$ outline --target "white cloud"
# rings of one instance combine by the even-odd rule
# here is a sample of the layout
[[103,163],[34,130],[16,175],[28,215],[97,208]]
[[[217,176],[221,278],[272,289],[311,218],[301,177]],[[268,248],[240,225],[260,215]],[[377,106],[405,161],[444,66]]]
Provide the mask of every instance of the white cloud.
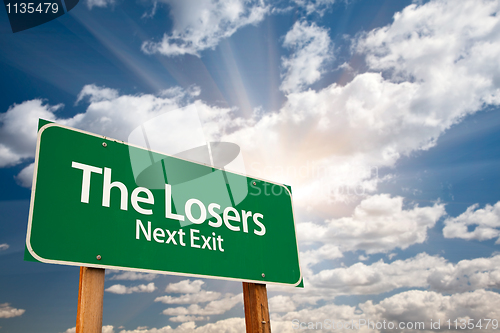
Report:
[[[465,319],[466,324],[469,318],[476,324],[480,318],[483,322],[483,328],[476,327],[467,329],[468,332],[485,332],[485,317],[490,319],[497,318],[500,314],[500,295],[494,292],[481,290],[447,296],[436,293],[434,292],[413,290],[398,294],[383,300],[378,305],[373,305],[371,301],[359,305],[369,319],[371,317],[376,319],[408,323],[424,322],[425,326],[428,331],[436,331],[429,329],[431,319],[435,322],[440,320],[441,324],[441,329],[448,330],[446,321],[450,319],[452,321],[457,320]],[[454,331],[454,323],[452,323],[452,331]],[[412,330],[408,329],[402,332],[409,332]],[[492,330],[491,323],[488,330]],[[459,327],[456,331],[462,330]]]
[[331,46],[331,41],[326,28],[318,27],[315,23],[309,24],[304,21],[297,21],[289,32],[285,35],[283,46],[293,50],[289,58],[282,58],[282,65],[285,71],[280,89],[287,93],[301,91],[307,86],[319,80],[321,76],[324,65],[333,58]]
[[5,250],[7,250],[10,246],[8,244],[4,243],[2,244],[0,244],[0,251]]
[[204,321],[209,320],[209,317],[198,316],[184,315],[180,315],[173,317],[169,318],[170,321],[175,322],[185,322]]
[[193,304],[186,308],[187,307],[166,308],[162,313],[166,315],[172,316],[193,315],[198,315],[202,316],[223,314],[231,309],[236,305],[243,302],[243,298],[242,294],[235,295],[228,293],[221,299],[209,302],[205,307],[201,307],[197,304]]
[[[438,329],[431,329],[430,324],[431,320],[435,322],[440,321],[442,331],[461,331],[453,328],[449,330],[446,321],[450,320],[473,319],[475,324],[482,318],[483,329],[475,328],[467,331],[477,333],[485,331],[485,325],[484,318],[499,318],[500,294],[493,292],[481,290],[448,296],[429,291],[411,290],[384,299],[377,304],[370,301],[353,306],[329,304],[315,308],[308,308],[297,311],[290,312],[282,316],[275,314],[271,317],[272,332],[289,333],[296,332],[292,325],[292,320],[296,319],[307,324],[312,321],[314,327],[318,323],[324,324],[325,320],[329,320],[329,325],[333,319],[337,325],[341,322],[348,324],[355,323],[355,330],[361,333],[376,332],[384,332],[384,330],[358,325],[370,321],[374,326],[378,322],[383,326],[383,321],[395,323],[396,328],[385,331],[403,332],[407,333],[417,331],[409,329],[398,329],[399,323],[414,325],[418,323],[424,322],[424,330],[418,330],[425,332],[434,332]],[[354,329],[335,329],[335,331],[352,332]],[[491,322],[488,331],[492,329]]]
[[119,97],[118,91],[114,89],[103,87],[99,87],[93,84],[85,85],[78,95],[77,99],[75,103],[76,104],[83,100],[83,99],[87,97],[90,103],[93,103],[105,101],[110,101],[115,99]]
[[38,119],[41,118],[48,120],[56,120],[55,114],[62,106],[61,104],[52,106],[45,104],[43,100],[39,99],[27,101],[20,104],[15,104],[8,109],[7,112],[0,114],[0,167],[12,166],[18,164],[25,159],[32,158],[35,152],[35,144],[37,136],[37,131]]
[[[479,205],[477,204],[468,207],[466,211],[457,217],[453,218],[454,217],[447,218],[444,222],[443,234],[445,238],[460,238],[468,240],[477,240],[481,241],[499,237],[500,233],[500,202],[497,202],[494,206],[488,205],[481,209],[478,209]],[[473,230],[469,231],[468,226],[475,226]],[[500,242],[497,239],[497,244]]]
[[185,294],[178,297],[169,296],[169,295],[158,297],[155,300],[155,302],[161,302],[167,304],[190,304],[207,302],[217,300],[221,295],[221,293],[213,291],[208,291],[202,290],[195,293],[189,294]]
[[[115,333],[114,328],[112,325],[105,325],[107,326],[102,326],[102,333]],[[75,333],[76,331],[76,327],[72,327],[74,328],[67,329],[64,333]]]
[[15,178],[18,184],[23,187],[30,188],[31,188],[32,184],[34,169],[34,163],[31,163],[22,170]]
[[469,291],[477,289],[500,288],[500,256],[498,255],[489,258],[478,258],[470,260],[463,260],[455,264],[448,263],[435,268],[431,270],[431,274],[428,276],[427,280],[431,289],[445,293],[451,293]]
[[[119,95],[116,90],[92,85],[86,85],[78,96],[78,101],[86,100],[90,103],[86,111],[71,118],[58,118],[55,112],[63,106],[61,105],[52,106],[39,99],[28,101],[11,106],[8,111],[0,115],[0,167],[9,167],[34,158],[37,134],[37,127],[39,118],[57,122],[57,123],[81,129],[127,142],[129,134],[138,126],[149,120],[158,116],[185,106],[190,100],[191,96],[195,96],[198,92],[197,87],[192,87],[187,92],[181,89],[171,89],[167,92],[161,92],[158,96],[149,94],[137,95]],[[230,109],[223,109],[209,106],[199,101],[191,102],[188,107],[195,109],[203,121],[207,141],[215,141],[221,134],[220,127],[228,125]],[[19,184],[30,188],[32,175],[33,165],[27,165],[16,178]]]
[[174,21],[173,31],[169,34],[165,33],[162,40],[158,42],[148,41],[142,45],[142,50],[147,53],[158,53],[171,56],[190,54],[199,56],[199,52],[206,49],[215,48],[221,40],[229,37],[233,34],[240,28],[250,24],[256,24],[262,20],[269,9],[262,0],[191,0],[187,1],[163,0],[163,2],[169,5],[170,10],[170,14]]
[[429,207],[420,207],[416,205],[408,209],[403,209],[403,197],[392,198],[388,195],[382,194],[369,197],[361,202],[354,210],[353,216],[329,220],[324,225],[310,222],[300,223],[297,226],[299,240],[305,242],[320,242],[334,244],[342,251],[350,251],[363,250],[369,254],[380,252],[387,252],[396,248],[406,249],[413,244],[422,243],[427,239],[427,230],[433,227],[440,217],[445,214],[444,205],[437,203]]
[[114,285],[106,289],[105,290],[105,291],[117,294],[126,294],[137,293],[141,293],[145,292],[150,293],[157,289],[152,281],[151,283],[150,283],[146,285],[142,284],[137,286],[129,287],[119,284]]
[[307,278],[307,282],[316,288],[321,288],[320,292],[327,291],[329,295],[377,294],[405,287],[427,287],[428,283],[427,279],[431,273],[436,267],[445,265],[446,260],[442,258],[432,256],[422,253],[413,258],[386,263],[381,260],[370,265],[362,263],[357,263],[349,267],[345,267],[323,270]]
[[205,282],[201,280],[196,280],[192,281],[188,279],[176,283],[172,283],[168,284],[165,290],[166,292],[173,293],[187,293],[185,294],[193,293],[197,293],[201,291],[201,287]]
[[125,271],[110,277],[109,280],[142,280],[151,281],[157,277],[159,275],[155,274],[147,273],[142,273],[129,271]]
[[[349,267],[341,267],[333,269],[324,269],[315,274],[309,272],[306,278],[309,288],[307,295],[311,297],[315,296],[326,299],[339,295],[378,294],[402,288],[428,288],[443,293],[455,293],[471,291],[478,289],[500,288],[500,255],[489,258],[479,258],[471,260],[462,260],[455,264],[447,262],[444,258],[421,253],[415,257],[404,260],[397,260],[387,264],[382,260],[371,264],[357,263]],[[293,296],[295,301],[301,302],[300,292]]]
[[496,13],[498,5],[494,2],[478,1],[463,1],[459,7],[453,1],[433,1],[422,5],[412,4],[396,16],[392,24],[356,38],[354,51],[365,56],[369,72],[356,75],[352,81],[342,86],[333,84],[319,91],[308,90],[287,95],[288,100],[279,112],[262,115],[252,126],[245,127],[223,138],[241,145],[246,158],[252,162],[247,170],[252,174],[290,184],[295,188],[296,201],[309,208],[320,206],[326,210],[331,200],[359,199],[376,189],[379,175],[369,171],[384,167],[392,167],[401,156],[408,155],[417,150],[430,149],[441,134],[469,114],[479,111],[487,105],[498,105],[500,100],[500,66],[496,60],[500,49],[500,35],[495,33],[500,17]]
[[293,0],[297,5],[303,7],[306,11],[308,15],[315,13],[318,14],[322,16],[327,9],[333,4],[334,4],[336,0]]
[[4,304],[0,304],[0,318],[9,318],[21,316],[25,311],[24,309],[18,309],[11,307],[9,303],[2,303]]
[[116,2],[113,0],[86,0],[86,3],[89,10],[90,10],[94,7],[98,7],[103,8],[107,7],[108,5],[112,5]]
[[277,295],[279,296],[270,297],[268,301],[270,314],[271,313],[280,312],[288,312],[293,311],[296,309],[296,305],[292,298],[289,296]]
[[207,324],[203,326],[197,327],[194,322],[187,322],[180,325],[174,329],[169,326],[166,326],[162,328],[142,329],[130,330],[123,330],[119,333],[189,333],[239,333],[245,331],[245,322],[243,318],[230,318]]

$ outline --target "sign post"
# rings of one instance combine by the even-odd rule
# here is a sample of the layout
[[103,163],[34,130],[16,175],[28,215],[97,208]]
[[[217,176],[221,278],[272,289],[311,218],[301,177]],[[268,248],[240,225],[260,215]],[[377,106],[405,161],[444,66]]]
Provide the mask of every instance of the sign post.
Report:
[[[270,283],[299,287],[302,280],[294,220],[291,190],[288,186],[228,171],[222,168],[156,152],[116,140],[52,123],[45,123],[39,128],[26,245],[25,259],[47,263],[82,266],[78,315],[84,319],[89,307],[87,282],[93,296],[102,294],[105,268],[153,273],[233,280],[245,282],[249,308],[265,309],[267,314],[252,316],[269,325],[265,284]],[[90,307],[98,309],[99,304]],[[102,295],[100,309],[102,313]]]
[[245,315],[246,333],[271,333],[271,327],[269,315],[267,294],[266,285],[262,284],[249,283],[243,282],[243,291]]
[[105,270],[98,268],[80,267],[80,276],[78,302],[76,325],[76,333],[94,333],[103,331],[102,330],[103,298],[104,290]]

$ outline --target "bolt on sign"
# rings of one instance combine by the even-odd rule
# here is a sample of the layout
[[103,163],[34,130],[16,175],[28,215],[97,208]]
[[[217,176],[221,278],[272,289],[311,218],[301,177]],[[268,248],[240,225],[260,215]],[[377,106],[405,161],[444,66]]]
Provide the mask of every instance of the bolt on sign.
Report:
[[41,124],[38,136],[26,246],[25,258],[47,263],[226,279],[259,283],[272,283],[296,286],[301,282],[301,277],[290,187],[226,171],[222,169],[163,154],[104,137],[52,123]]

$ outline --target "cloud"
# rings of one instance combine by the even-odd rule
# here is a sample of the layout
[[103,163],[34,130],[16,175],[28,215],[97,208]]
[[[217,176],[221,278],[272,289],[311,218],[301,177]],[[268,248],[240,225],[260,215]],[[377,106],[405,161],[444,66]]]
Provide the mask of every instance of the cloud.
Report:
[[253,161],[247,170],[264,178],[277,180],[301,189],[295,192],[297,201],[310,208],[317,206],[325,208],[333,201],[357,200],[374,191],[378,182],[378,168],[394,166],[398,159],[415,151],[428,149],[434,146],[441,134],[468,115],[483,109],[486,105],[498,105],[500,100],[500,67],[496,59],[500,49],[500,35],[495,33],[500,19],[495,2],[479,1],[463,1],[459,7],[453,1],[433,1],[421,5],[413,4],[394,16],[393,23],[354,38],[353,52],[366,59],[367,72],[358,74],[348,83],[342,86],[333,84],[318,91],[307,90],[288,94],[286,103],[278,112],[261,115],[253,124],[228,135],[224,139],[240,144],[247,160]]
[[243,318],[229,318],[227,319],[221,320],[214,323],[210,323],[200,327],[196,327],[195,322],[187,322],[180,325],[174,329],[169,326],[166,326],[162,328],[142,329],[130,330],[123,330],[119,333],[239,333],[245,331],[245,322]]
[[[377,304],[370,301],[353,306],[329,304],[315,308],[308,308],[291,312],[281,316],[275,313],[271,319],[273,332],[289,333],[298,331],[291,326],[294,319],[307,324],[312,321],[314,327],[318,323],[336,324],[355,325],[355,330],[363,333],[384,331],[385,330],[372,327],[379,322],[382,329],[384,320],[388,326],[390,321],[395,324],[395,328],[386,331],[405,332],[417,331],[404,327],[409,327],[424,322],[422,331],[430,332],[438,330],[430,328],[430,322],[440,322],[442,330],[448,330],[447,319],[458,319],[460,326],[460,319],[472,319],[475,324],[481,319],[483,324],[483,328],[466,329],[475,333],[484,332],[485,328],[484,318],[498,318],[500,301],[500,295],[494,292],[481,290],[447,296],[431,291],[409,290],[384,299]],[[366,324],[368,320],[372,323],[368,328]],[[354,330],[350,329],[338,330],[345,332]],[[403,323],[400,330],[398,324]],[[491,330],[491,321],[488,329]],[[361,327],[360,323],[366,323]]]
[[113,0],[86,0],[86,3],[89,10],[90,10],[94,7],[98,7],[103,8],[107,7],[108,5],[112,5],[116,2]]
[[31,188],[32,184],[33,177],[34,171],[34,163],[30,164],[24,168],[22,170],[15,178],[18,184],[23,187],[30,188]]
[[296,310],[296,306],[292,298],[288,296],[279,295],[269,298],[268,304],[269,302],[269,309],[270,313],[279,312],[288,312]]
[[109,280],[142,280],[151,281],[157,277],[158,276],[157,274],[145,273],[141,273],[129,271],[126,271],[119,274],[114,275],[109,278]]
[[48,120],[56,120],[55,113],[62,108],[62,104],[52,106],[45,104],[43,100],[39,99],[34,100],[26,101],[20,104],[15,104],[8,109],[7,112],[0,114],[0,167],[6,167],[16,165],[26,159],[33,158],[35,151],[35,146],[37,135],[38,118],[42,118]]
[[[449,217],[444,222],[443,234],[445,238],[459,238],[469,240],[477,240],[481,241],[499,237],[500,233],[500,202],[498,202],[493,206],[488,204],[482,209],[478,209],[479,205],[477,204],[468,207],[466,211],[457,217]],[[473,230],[469,231],[469,226],[475,226]],[[498,244],[499,240],[497,239],[496,243]]]
[[77,99],[75,103],[76,105],[85,98],[88,98],[89,102],[93,103],[105,101],[110,101],[115,99],[119,97],[118,91],[114,89],[103,87],[99,87],[93,84],[85,85],[78,95]]
[[[367,317],[385,319],[389,321],[408,323],[424,322],[426,327],[429,331],[431,318],[433,322],[441,321],[441,329],[448,329],[446,321],[451,319],[451,321],[458,318],[460,326],[460,319],[465,319],[466,324],[470,318],[475,325],[481,319],[483,322],[483,328],[476,327],[467,329],[468,332],[484,332],[486,322],[484,322],[484,318],[497,318],[500,314],[500,295],[494,292],[481,290],[447,296],[429,291],[423,291],[413,290],[398,294],[383,300],[378,304],[374,306],[371,300],[359,306],[363,310]],[[488,330],[492,328],[490,323]]]
[[10,246],[8,244],[4,243],[2,244],[0,244],[0,251],[5,250],[7,250]]
[[[416,205],[408,209],[403,209],[403,197],[397,197],[392,198],[386,194],[381,194],[365,198],[354,210],[352,216],[329,220],[322,224],[309,222],[299,223],[297,227],[299,240],[303,242],[318,242],[334,244],[343,252],[362,250],[369,254],[381,252],[387,252],[397,248],[405,249],[414,244],[423,243],[427,237],[427,230],[433,227],[440,217],[445,214],[444,205],[438,203],[428,207],[420,207]],[[333,259],[339,257],[338,253],[329,257]]]
[[149,54],[158,53],[169,56],[174,56],[188,54],[199,56],[199,52],[206,49],[215,48],[221,40],[229,37],[242,27],[262,21],[269,9],[262,0],[194,0],[186,1],[162,0],[170,7],[170,14],[174,22],[174,27],[170,34],[165,34],[160,42],[148,41],[142,44],[142,50]]
[[478,258],[470,260],[463,260],[454,265],[450,263],[435,268],[431,270],[431,274],[428,276],[427,280],[431,289],[445,293],[451,293],[469,291],[476,289],[483,289],[492,288],[496,289],[500,288],[500,256],[497,255],[490,258]]
[[[404,260],[398,260],[388,263],[380,260],[369,265],[362,263],[357,263],[349,267],[341,267],[333,269],[324,269],[315,274],[309,273],[306,280],[310,287],[308,295],[312,297],[316,296],[326,299],[340,295],[359,295],[378,294],[388,292],[402,288],[426,288],[443,293],[457,293],[471,291],[478,289],[500,288],[500,255],[489,258],[479,258],[471,260],[462,260],[455,264],[447,262],[444,258],[437,256],[431,256],[425,253],[421,253],[414,257]],[[300,301],[300,293],[293,296],[295,301]]]
[[151,283],[150,283],[146,285],[142,284],[137,286],[129,287],[119,284],[114,285],[106,289],[104,290],[115,294],[124,294],[139,293],[143,293],[145,292],[150,293],[157,289],[152,281]]
[[[102,333],[115,333],[114,328],[112,325],[105,325],[107,326],[102,326]],[[76,331],[76,327],[72,327],[74,328],[67,329],[64,333],[75,333]]]
[[436,267],[441,265],[445,265],[446,260],[439,257],[430,256],[426,253],[422,253],[413,258],[386,263],[382,260],[369,265],[362,263],[357,263],[349,267],[345,267],[323,270],[307,278],[308,283],[315,287],[327,291],[331,295],[377,294],[405,287],[411,288],[428,286],[427,278]]
[[11,307],[9,303],[2,303],[4,304],[0,304],[0,318],[9,318],[21,316],[25,311],[24,309],[18,309]]
[[169,296],[169,295],[158,297],[155,300],[155,302],[161,302],[167,304],[190,304],[207,302],[217,300],[222,294],[218,292],[202,290],[195,293],[189,294],[185,294],[178,297]]
[[201,280],[196,280],[192,281],[188,279],[176,283],[172,283],[168,284],[165,290],[166,292],[173,293],[197,293],[201,291],[201,287],[205,282]]
[[307,86],[319,80],[321,76],[323,66],[329,61],[333,60],[333,56],[331,46],[331,41],[326,28],[318,27],[315,23],[309,24],[304,21],[297,21],[289,32],[285,35],[283,46],[292,49],[292,53],[289,58],[282,57],[282,65],[285,70],[280,88],[283,91],[287,93],[301,91]]
[[327,9],[333,4],[334,4],[336,0],[293,0],[298,6],[303,7],[308,15],[313,14],[319,14],[321,17]]
[[[216,141],[221,134],[220,129],[229,123],[229,114],[232,109],[223,109],[209,106],[199,101],[191,101],[192,96],[196,96],[199,91],[198,87],[192,87],[186,91],[175,87],[161,92],[157,95],[146,94],[132,95],[119,95],[118,91],[109,88],[92,85],[85,85],[78,97],[78,102],[88,101],[89,105],[84,113],[78,114],[71,118],[57,117],[57,111],[62,108],[61,104],[52,106],[39,99],[32,100],[11,106],[8,111],[0,115],[0,167],[8,167],[33,160],[36,146],[38,119],[40,118],[56,122],[60,124],[81,129],[127,142],[129,134],[138,126],[151,119],[186,106],[196,111],[203,122],[207,141]],[[23,186],[30,188],[34,165],[27,165],[16,177],[17,182]]]
[[236,305],[243,302],[243,298],[242,294],[235,295],[228,293],[221,299],[209,302],[205,307],[201,307],[197,304],[193,304],[188,307],[183,307],[169,308],[165,309],[162,313],[166,315],[172,316],[195,315],[205,316],[212,315],[218,315],[223,314],[231,309]]
[[202,321],[209,320],[209,317],[196,316],[186,315],[180,315],[173,317],[169,318],[170,321],[175,322],[189,322]]

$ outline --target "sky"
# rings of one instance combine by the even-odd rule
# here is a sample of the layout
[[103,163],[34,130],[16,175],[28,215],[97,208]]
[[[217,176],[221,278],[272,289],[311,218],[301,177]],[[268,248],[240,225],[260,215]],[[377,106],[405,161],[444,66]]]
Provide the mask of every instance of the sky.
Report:
[[[358,332],[435,332],[439,323],[444,331],[462,330],[460,324],[471,332],[493,331],[500,318],[500,191],[500,115],[500,1],[480,0],[447,1],[357,0],[132,0],[81,0],[73,10],[48,23],[13,34],[5,10],[0,13],[0,332],[70,333],[75,331],[79,268],[23,261],[39,117],[68,126],[125,141],[139,125],[180,108],[197,108],[206,141],[233,142],[240,147],[246,174],[291,185],[304,288],[267,285],[272,332],[321,331],[317,325],[357,323]],[[103,318],[103,333],[240,332],[245,331],[241,282],[189,277],[106,270]],[[181,136],[189,136],[189,125],[180,121],[175,125]]]

